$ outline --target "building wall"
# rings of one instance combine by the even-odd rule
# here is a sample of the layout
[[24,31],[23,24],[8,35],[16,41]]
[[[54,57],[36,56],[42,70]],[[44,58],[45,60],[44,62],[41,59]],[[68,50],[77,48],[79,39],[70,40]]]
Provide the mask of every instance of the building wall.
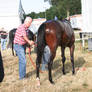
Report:
[[20,16],[22,16],[24,12],[22,7],[21,0],[8,0],[8,3],[7,0],[1,0],[0,3],[0,28],[4,27],[3,28],[7,31],[9,31],[13,28],[14,28],[18,27],[21,23],[21,19]]
[[82,15],[81,14],[77,14],[75,15],[69,16],[72,28],[77,29],[82,29],[82,21],[83,23],[82,19]]
[[83,26],[82,31],[87,32],[92,32],[92,0],[81,0],[82,8],[82,14],[83,22]]
[[0,28],[2,28],[3,26],[4,30],[6,30],[8,32],[13,28],[17,28],[21,23],[20,18],[17,16],[0,16]]

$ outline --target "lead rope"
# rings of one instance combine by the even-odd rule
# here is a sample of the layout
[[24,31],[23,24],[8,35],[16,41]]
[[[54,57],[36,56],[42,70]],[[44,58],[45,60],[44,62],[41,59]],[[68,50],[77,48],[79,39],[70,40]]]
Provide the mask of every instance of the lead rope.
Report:
[[[36,69],[36,65],[33,61],[30,54],[31,50],[31,48],[29,48],[29,58],[34,68]],[[46,73],[42,71],[40,70],[38,70],[42,73]]]

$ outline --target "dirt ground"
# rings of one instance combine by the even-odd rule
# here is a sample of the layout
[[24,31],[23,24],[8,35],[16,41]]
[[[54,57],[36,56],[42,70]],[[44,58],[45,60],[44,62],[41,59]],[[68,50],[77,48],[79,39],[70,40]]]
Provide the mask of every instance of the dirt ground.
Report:
[[[40,77],[41,85],[40,87],[37,87],[36,78],[36,71],[31,62],[30,61],[28,54],[26,55],[27,61],[27,75],[28,77],[24,80],[19,80],[18,69],[18,58],[14,56],[12,56],[11,51],[11,49],[8,49],[4,51],[2,51],[2,54],[4,66],[5,75],[4,79],[2,83],[0,83],[0,92],[92,92],[92,52],[87,49],[88,48],[82,49],[82,48],[80,43],[75,43],[75,51],[74,55],[75,61],[75,69],[76,71],[75,75],[72,75],[72,70],[70,58],[69,50],[70,49],[66,48],[66,53],[65,51],[66,56],[66,60],[65,67],[66,75],[63,75],[61,70],[62,70],[61,54],[60,49],[61,48],[58,48],[56,56],[53,63],[52,76],[55,83],[55,85],[50,84],[50,82],[48,80],[48,72],[42,73],[40,73]],[[32,51],[31,56],[34,62],[35,62],[36,58],[36,53],[33,52],[35,51]],[[28,53],[28,50],[27,51]]]

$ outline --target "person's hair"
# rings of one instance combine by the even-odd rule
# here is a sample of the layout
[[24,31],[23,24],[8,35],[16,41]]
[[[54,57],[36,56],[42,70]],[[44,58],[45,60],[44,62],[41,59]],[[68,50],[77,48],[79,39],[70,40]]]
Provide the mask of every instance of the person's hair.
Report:
[[30,17],[26,17],[24,21],[24,23],[27,22],[32,21],[32,18]]

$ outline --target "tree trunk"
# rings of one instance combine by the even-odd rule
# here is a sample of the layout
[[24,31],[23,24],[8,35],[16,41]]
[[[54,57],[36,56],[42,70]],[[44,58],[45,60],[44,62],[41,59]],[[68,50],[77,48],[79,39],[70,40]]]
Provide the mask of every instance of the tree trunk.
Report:
[[70,14],[69,9],[67,9],[67,18],[68,18]]

